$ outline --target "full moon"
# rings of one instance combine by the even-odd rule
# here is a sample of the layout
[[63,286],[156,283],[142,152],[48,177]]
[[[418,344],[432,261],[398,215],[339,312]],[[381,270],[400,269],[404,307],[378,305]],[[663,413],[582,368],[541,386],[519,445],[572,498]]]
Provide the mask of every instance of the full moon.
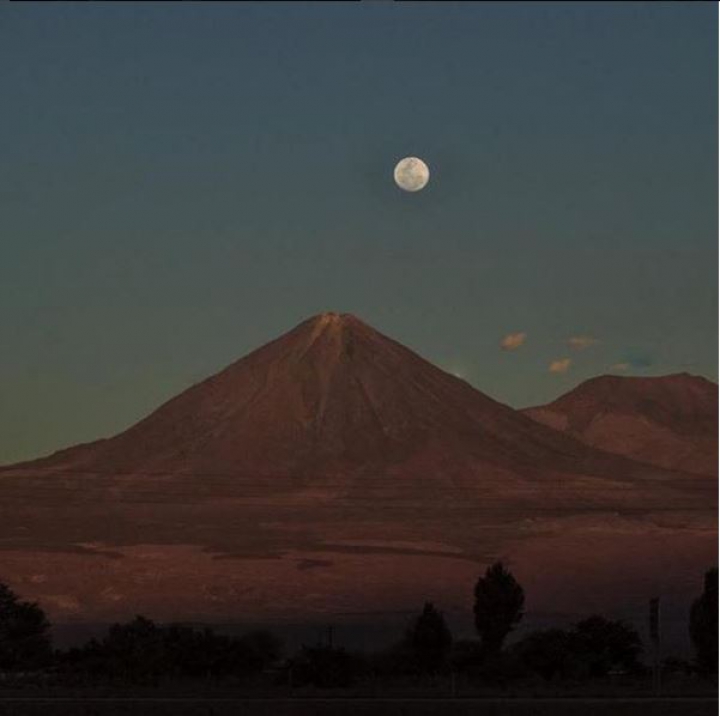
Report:
[[400,160],[395,167],[394,172],[394,179],[396,183],[401,189],[411,192],[415,192],[424,188],[428,184],[430,173],[427,164],[422,160],[416,157],[407,157]]

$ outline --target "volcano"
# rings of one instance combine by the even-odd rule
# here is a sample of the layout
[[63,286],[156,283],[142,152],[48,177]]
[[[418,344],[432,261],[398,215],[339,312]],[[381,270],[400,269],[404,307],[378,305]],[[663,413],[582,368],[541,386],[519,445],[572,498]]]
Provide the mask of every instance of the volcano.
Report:
[[[391,612],[413,607],[418,599],[433,599],[448,609],[464,609],[479,569],[499,556],[508,559],[535,594],[537,608],[564,609],[556,585],[575,579],[567,599],[612,600],[681,574],[689,584],[715,558],[715,488],[705,476],[670,470],[604,451],[499,403],[351,315],[326,312],[309,320],[177,396],[122,434],[0,469],[0,504],[4,505],[0,544],[3,577],[21,592],[42,603],[56,620],[100,621],[141,613],[160,618],[209,619]],[[619,554],[629,570],[616,569]]]
[[704,378],[685,373],[658,377],[635,377],[603,376],[591,379],[549,404],[524,410],[525,414],[540,422],[578,438],[589,445],[665,468],[703,474],[717,475],[718,461],[718,386]]
[[[550,475],[585,475],[616,480],[652,479],[667,483],[673,476],[591,448],[492,399],[349,314],[325,313],[303,322],[294,329],[177,396],[125,432],[109,439],[75,447],[9,470],[29,468],[40,474],[157,477],[163,476],[261,478],[268,490],[323,483],[323,478],[354,480],[393,475],[419,480],[451,474],[506,471],[508,484],[518,477],[544,481],[543,488],[551,487]],[[490,487],[479,477],[476,488]]]

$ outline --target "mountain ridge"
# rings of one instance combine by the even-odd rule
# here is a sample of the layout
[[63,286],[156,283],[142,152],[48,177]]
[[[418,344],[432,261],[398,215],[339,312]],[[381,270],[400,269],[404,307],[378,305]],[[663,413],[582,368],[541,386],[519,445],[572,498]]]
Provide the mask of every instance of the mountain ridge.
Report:
[[717,474],[718,434],[718,385],[703,377],[682,373],[656,377],[602,376],[592,378],[547,404],[524,409],[523,413],[543,424],[565,432],[594,447],[665,468],[704,474]]

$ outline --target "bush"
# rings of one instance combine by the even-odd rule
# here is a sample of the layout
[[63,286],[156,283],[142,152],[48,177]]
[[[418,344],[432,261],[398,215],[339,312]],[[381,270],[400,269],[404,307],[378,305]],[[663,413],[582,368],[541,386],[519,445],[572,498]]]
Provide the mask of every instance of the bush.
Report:
[[638,658],[642,650],[640,638],[636,631],[622,622],[609,620],[599,616],[592,616],[574,625],[571,630],[551,629],[534,632],[515,645],[513,651],[523,663],[527,669],[547,680],[558,678],[587,678],[604,677],[615,671],[638,674],[642,668]]
[[551,680],[557,677],[567,676],[572,670],[572,663],[575,656],[572,647],[572,634],[566,630],[558,629],[547,629],[532,633],[514,646],[513,651],[529,671],[537,674],[546,680]]
[[320,688],[345,688],[354,684],[359,677],[368,671],[367,663],[360,656],[351,654],[344,649],[327,646],[319,646],[313,647],[303,646],[300,653],[293,659],[290,665],[291,671],[291,682],[293,686],[305,686],[310,685]]

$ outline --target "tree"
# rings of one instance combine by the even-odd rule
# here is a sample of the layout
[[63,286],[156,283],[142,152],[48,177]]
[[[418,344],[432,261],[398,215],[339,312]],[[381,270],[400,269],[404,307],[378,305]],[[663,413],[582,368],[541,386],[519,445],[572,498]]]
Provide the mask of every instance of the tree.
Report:
[[269,631],[258,629],[243,634],[240,638],[235,640],[236,649],[239,653],[238,663],[244,673],[260,672],[266,669],[279,660],[282,655],[283,647],[282,641]]
[[366,669],[366,664],[360,656],[348,652],[344,649],[326,645],[309,646],[303,645],[299,654],[290,660],[289,666],[291,670],[291,683],[296,686],[312,685],[319,688],[350,687]]
[[548,680],[555,678],[573,678],[604,677],[614,670],[634,672],[641,668],[638,659],[642,649],[640,638],[636,631],[622,622],[609,620],[601,616],[592,616],[577,623],[570,630],[558,629],[543,630],[531,633],[513,647],[513,652],[519,656],[526,668]]
[[588,675],[592,677],[602,677],[617,669],[630,672],[636,671],[639,667],[638,657],[642,651],[642,644],[639,634],[631,627],[620,621],[609,620],[601,616],[594,615],[575,624],[571,634],[571,647],[575,663],[584,665]]
[[414,621],[409,630],[406,637],[407,644],[420,671],[427,673],[437,673],[445,665],[452,642],[452,635],[442,614],[430,603],[426,602],[422,612]]
[[159,625],[139,615],[131,622],[113,625],[102,640],[93,640],[81,648],[77,648],[68,653],[64,664],[91,677],[102,677],[140,683],[155,683],[161,678],[191,678],[242,677],[261,672],[276,661],[281,653],[282,643],[268,631],[256,630],[237,637],[216,633],[208,627],[200,629],[181,624]]
[[230,641],[228,637],[217,635],[209,628],[197,629],[186,625],[172,624],[162,628],[161,637],[164,656],[163,670],[175,677],[206,678],[219,674],[228,673],[231,669]]
[[37,604],[23,601],[5,584],[0,584],[0,670],[11,671],[30,670],[40,668],[48,664],[52,656],[50,625],[44,612]]
[[136,616],[134,620],[125,624],[115,624],[111,626],[106,636],[99,645],[104,659],[106,672],[111,676],[120,677],[130,681],[152,681],[162,674],[167,663],[163,634],[161,628],[152,621],[142,616]]
[[717,674],[718,668],[718,570],[714,568],[706,572],[704,580],[704,592],[693,602],[690,613],[689,630],[696,654],[696,662],[699,669],[703,674]]
[[468,674],[473,674],[477,672],[483,661],[483,656],[479,640],[473,639],[462,639],[455,640],[452,646],[451,661],[453,670],[459,673]]
[[528,635],[513,647],[513,651],[518,655],[524,665],[531,671],[548,680],[558,677],[566,676],[573,661],[573,656],[571,648],[572,640],[572,634],[565,630],[556,628],[537,631]]
[[523,617],[524,597],[524,590],[512,575],[501,562],[497,562],[486,570],[485,575],[478,580],[474,592],[475,598],[474,609],[475,625],[479,635],[485,656],[497,656],[500,652],[507,636]]

